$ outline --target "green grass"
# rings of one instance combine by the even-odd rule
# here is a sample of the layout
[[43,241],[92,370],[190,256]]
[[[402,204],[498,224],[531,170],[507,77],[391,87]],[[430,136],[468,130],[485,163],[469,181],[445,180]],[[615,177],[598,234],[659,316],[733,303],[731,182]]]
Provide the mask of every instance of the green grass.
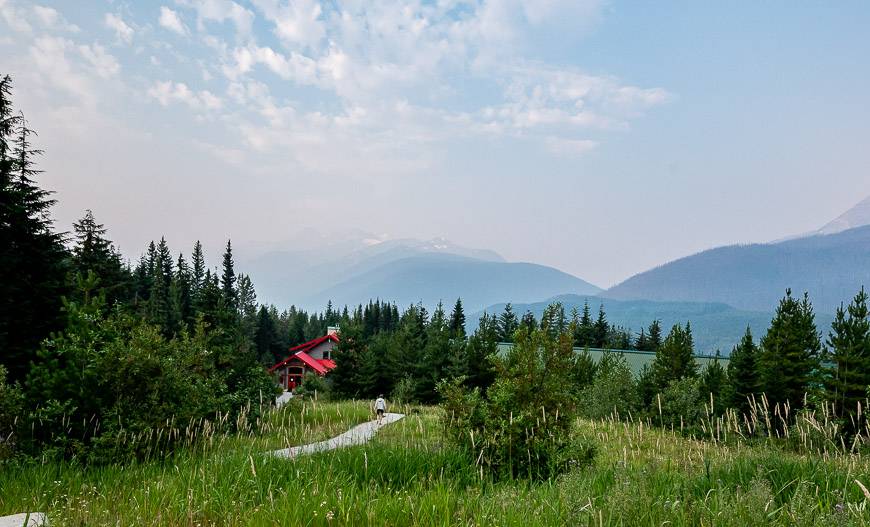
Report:
[[867,497],[855,480],[870,486],[870,465],[861,455],[811,455],[782,450],[772,443],[749,446],[737,440],[726,444],[690,439],[639,424],[579,421],[576,432],[599,445],[593,465],[540,484],[523,481],[494,482],[479,473],[468,459],[442,442],[437,408],[407,408],[407,418],[383,428],[370,444],[291,460],[265,456],[262,451],[329,437],[371,417],[367,403],[307,403],[304,407],[274,412],[262,421],[263,434],[211,438],[201,447],[184,449],[166,459],[120,466],[84,467],[68,462],[15,462],[0,466],[0,514],[37,510],[48,512],[54,525],[675,525],[870,525]]

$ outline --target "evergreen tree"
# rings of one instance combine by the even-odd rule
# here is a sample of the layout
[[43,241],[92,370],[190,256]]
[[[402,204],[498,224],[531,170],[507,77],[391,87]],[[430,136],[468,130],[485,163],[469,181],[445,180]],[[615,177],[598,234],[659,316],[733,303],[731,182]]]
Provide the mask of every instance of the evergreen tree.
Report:
[[231,242],[232,241],[228,240],[225,252],[223,258],[223,271],[221,277],[221,286],[223,302],[227,310],[234,311],[238,305],[238,294],[236,286],[236,277],[234,265]]
[[191,329],[195,321],[192,290],[191,285],[191,271],[189,266],[180,252],[176,264],[176,270],[172,287],[172,297],[174,304],[174,309],[179,315],[183,327]]
[[693,341],[690,326],[687,322],[685,329],[678,324],[674,325],[667,337],[657,351],[651,366],[652,373],[655,384],[658,390],[664,390],[670,383],[687,377],[692,378],[696,377],[698,369],[694,356]]
[[[710,407],[710,411],[717,416],[723,413],[727,403],[724,398],[726,388],[728,384],[728,378],[725,368],[721,365],[719,354],[717,350],[716,359],[708,363],[702,372],[700,378],[700,394],[703,402]],[[712,408],[710,406],[712,400]]]
[[847,308],[839,307],[828,338],[830,367],[825,378],[826,397],[833,407],[835,414],[843,419],[844,429],[851,434],[863,429],[866,419],[864,415],[866,411],[867,390],[870,385],[870,314],[867,303],[868,296],[862,287]]
[[819,369],[820,337],[816,329],[813,309],[806,292],[802,300],[794,299],[789,288],[777,308],[775,315],[767,332],[761,341],[758,365],[761,387],[766,395],[771,406],[788,403],[792,411],[803,407],[805,397]]
[[495,370],[490,357],[497,353],[497,345],[500,337],[500,333],[503,327],[495,317],[484,313],[479,320],[478,327],[468,340],[467,349],[466,385],[471,388],[478,388],[483,392],[495,381]]
[[650,347],[650,343],[644,328],[642,328],[636,339],[634,346],[636,350],[641,351],[651,351]]
[[593,346],[597,348],[604,348],[608,347],[608,336],[610,327],[606,317],[603,304],[600,304],[598,316],[593,326],[592,334],[593,340]]
[[579,324],[576,330],[574,338],[574,345],[580,347],[594,347],[595,343],[594,330],[594,324],[591,316],[591,312],[589,307],[588,300],[585,300],[582,315],[579,320]]
[[192,259],[191,288],[192,294],[195,299],[197,298],[204,284],[205,275],[206,271],[206,267],[201,244],[199,240],[197,240],[193,248]]
[[466,321],[464,310],[462,305],[461,298],[457,298],[456,302],[450,316],[449,327],[449,333],[452,338],[460,339],[464,339],[466,335],[465,327]]
[[534,315],[531,311],[526,311],[522,318],[520,322],[520,328],[524,329],[530,332],[535,331],[538,327],[537,322]]
[[750,328],[747,326],[745,333],[741,340],[733,349],[729,357],[728,372],[729,383],[728,398],[729,406],[738,410],[740,414],[748,415],[752,407],[751,397],[759,392],[758,363],[758,349],[753,340]]
[[269,310],[264,306],[260,306],[257,316],[256,332],[254,337],[254,341],[259,361],[266,366],[270,366],[278,362],[283,359],[284,350],[278,337],[273,317]]
[[499,339],[503,342],[513,342],[513,338],[515,333],[519,327],[519,320],[517,316],[514,312],[511,303],[507,303],[498,320],[499,330]]
[[662,343],[662,333],[660,324],[659,320],[655,319],[651,324],[648,329],[648,343],[649,351],[657,351]]
[[131,292],[132,276],[129,270],[123,263],[120,255],[113,246],[111,241],[106,238],[106,228],[101,224],[97,223],[91,210],[87,210],[84,217],[73,224],[74,236],[74,243],[71,260],[73,277],[87,277],[89,272],[94,274],[98,280],[98,287],[97,291],[105,296],[107,305],[111,307],[117,302],[125,302],[129,300]]
[[0,300],[0,364],[6,365],[11,381],[22,380],[42,340],[62,325],[61,309],[61,297],[66,291],[64,282],[66,257],[62,236],[54,232],[49,211],[54,202],[50,197],[51,193],[38,187],[33,180],[39,172],[33,166],[32,157],[40,153],[28,144],[31,132],[22,116],[14,114],[10,97],[12,86],[11,77],[5,76],[0,79]]

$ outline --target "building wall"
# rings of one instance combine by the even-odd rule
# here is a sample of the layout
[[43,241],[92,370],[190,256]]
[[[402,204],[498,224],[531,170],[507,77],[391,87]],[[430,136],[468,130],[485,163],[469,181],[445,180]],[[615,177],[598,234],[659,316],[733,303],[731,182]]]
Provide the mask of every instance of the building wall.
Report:
[[332,350],[337,344],[331,340],[327,340],[327,341],[313,348],[306,353],[316,360],[328,359],[332,359]]

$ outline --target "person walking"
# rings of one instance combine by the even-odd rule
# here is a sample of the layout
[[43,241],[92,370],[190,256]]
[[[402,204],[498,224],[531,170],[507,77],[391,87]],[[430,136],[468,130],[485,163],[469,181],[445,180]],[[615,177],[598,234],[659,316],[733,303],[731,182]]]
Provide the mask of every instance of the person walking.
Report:
[[377,421],[378,425],[381,425],[386,409],[386,402],[382,394],[378,396],[375,402],[375,408],[377,416]]

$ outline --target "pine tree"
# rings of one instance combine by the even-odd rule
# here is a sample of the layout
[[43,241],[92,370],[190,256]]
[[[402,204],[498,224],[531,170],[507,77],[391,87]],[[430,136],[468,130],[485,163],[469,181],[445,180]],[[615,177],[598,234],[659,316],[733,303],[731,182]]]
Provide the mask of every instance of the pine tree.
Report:
[[650,351],[650,343],[644,328],[642,328],[636,339],[634,344],[634,348],[639,351]]
[[729,383],[728,398],[729,407],[736,408],[741,415],[748,415],[752,405],[751,401],[752,396],[760,393],[758,373],[758,349],[754,342],[750,328],[747,326],[744,336],[741,340],[733,349],[729,357],[728,372]]
[[720,415],[723,413],[727,403],[724,399],[725,388],[728,384],[728,379],[726,371],[720,363],[720,358],[718,350],[715,359],[707,364],[700,376],[700,394],[703,402],[709,406],[712,400],[712,406],[709,410],[715,415]]
[[84,217],[73,224],[75,242],[72,251],[72,273],[79,278],[87,277],[90,272],[98,279],[98,294],[103,294],[109,307],[113,306],[117,302],[125,302],[130,299],[132,282],[133,278],[129,270],[123,263],[120,255],[106,236],[106,228],[101,224],[97,223],[91,210],[87,210]]
[[841,305],[837,310],[827,343],[830,349],[829,358],[832,365],[828,370],[825,379],[826,397],[833,407],[835,414],[843,419],[844,429],[851,434],[863,429],[866,410],[867,391],[870,384],[870,314],[867,303],[868,297],[863,287],[846,309]]
[[585,300],[582,315],[575,330],[574,339],[574,345],[578,347],[593,347],[595,343],[594,334],[594,324],[591,316],[591,312],[589,307],[588,300]]
[[0,300],[0,363],[7,367],[10,380],[17,381],[23,379],[41,341],[62,325],[61,298],[66,291],[64,282],[66,257],[62,236],[54,232],[49,212],[54,200],[50,199],[51,193],[38,187],[33,180],[39,172],[33,167],[32,157],[41,153],[30,146],[29,137],[32,133],[23,117],[13,113],[11,99],[12,82],[8,75],[0,78]]
[[517,316],[514,312],[511,303],[507,303],[498,320],[499,330],[499,339],[504,342],[513,342],[513,337],[519,326],[519,320]]
[[689,377],[696,377],[698,369],[697,363],[694,357],[693,341],[689,324],[684,328],[676,323],[656,353],[656,356],[651,364],[652,375],[658,390],[664,390],[669,383]]
[[597,348],[606,348],[608,345],[609,322],[608,324],[603,304],[600,304],[598,316],[593,326],[593,346]]
[[660,324],[659,320],[655,319],[651,324],[648,329],[648,341],[649,351],[657,351],[662,343],[662,333]]
[[189,329],[193,328],[194,318],[193,295],[191,285],[191,271],[186,261],[180,252],[176,264],[176,270],[172,287],[172,296],[175,307],[174,309],[178,312],[183,326]]
[[231,242],[232,241],[228,240],[225,252],[223,258],[223,270],[221,278],[221,287],[224,304],[227,310],[233,311],[237,308],[238,302],[238,298],[236,286],[236,277],[234,265]]
[[538,326],[537,322],[533,313],[527,310],[520,322],[520,328],[524,329],[530,332],[535,331]]
[[268,366],[275,364],[281,360],[284,351],[277,334],[273,316],[265,306],[260,306],[257,316],[257,325],[254,340],[258,358],[261,363]]
[[206,267],[201,244],[198,239],[193,247],[192,258],[191,289],[194,300],[198,297],[203,286],[205,277]]
[[775,315],[767,332],[761,341],[758,365],[761,387],[767,397],[771,407],[788,403],[792,411],[803,407],[805,397],[819,369],[820,337],[816,329],[813,309],[806,292],[802,301],[793,297],[789,288],[777,308]]
[[497,353],[497,344],[499,340],[499,335],[502,327],[497,319],[484,313],[479,320],[478,327],[468,340],[466,353],[467,361],[466,373],[467,377],[466,382],[467,386],[485,391],[495,380],[495,371],[490,357]]
[[449,333],[451,338],[460,339],[464,339],[466,335],[465,326],[466,320],[461,300],[461,298],[457,298],[456,302],[450,316],[449,327]]

